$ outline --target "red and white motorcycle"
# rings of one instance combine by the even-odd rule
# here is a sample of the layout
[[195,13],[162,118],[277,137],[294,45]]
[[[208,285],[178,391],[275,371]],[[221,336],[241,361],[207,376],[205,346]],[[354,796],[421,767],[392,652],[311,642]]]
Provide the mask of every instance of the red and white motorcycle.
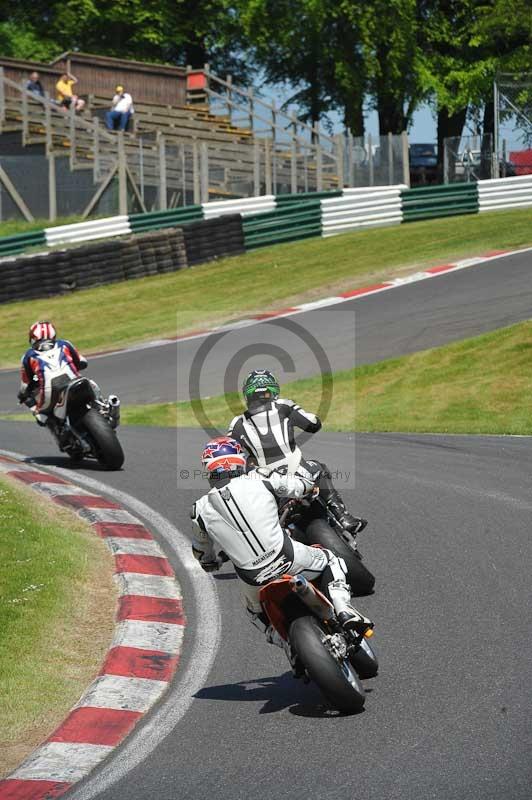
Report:
[[[80,460],[84,458],[93,458],[109,469],[120,469],[124,461],[124,454],[116,433],[116,429],[120,420],[120,399],[115,395],[111,395],[105,400],[97,383],[85,377],[73,377],[72,372],[61,356],[60,348],[56,347],[38,354],[45,373],[45,385],[47,416],[46,424],[56,440],[60,450],[67,453],[73,460]],[[35,404],[35,398],[31,395],[23,402],[31,409]]]
[[363,621],[354,629],[347,631],[338,622],[332,604],[319,589],[302,575],[292,576],[285,575],[261,587],[259,598],[264,612],[279,635],[284,641],[292,665],[294,676],[313,681],[333,707],[343,713],[354,713],[362,710],[366,695],[360,679],[373,678],[378,672],[378,661],[368,640],[372,635],[372,625]]

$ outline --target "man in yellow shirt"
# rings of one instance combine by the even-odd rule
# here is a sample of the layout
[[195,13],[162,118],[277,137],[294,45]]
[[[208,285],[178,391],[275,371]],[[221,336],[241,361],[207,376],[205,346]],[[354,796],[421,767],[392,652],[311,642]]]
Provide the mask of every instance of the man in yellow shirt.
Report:
[[85,105],[85,101],[74,94],[73,87],[78,81],[71,73],[63,73],[56,84],[57,101],[62,110],[69,110],[73,104],[75,111],[82,111]]

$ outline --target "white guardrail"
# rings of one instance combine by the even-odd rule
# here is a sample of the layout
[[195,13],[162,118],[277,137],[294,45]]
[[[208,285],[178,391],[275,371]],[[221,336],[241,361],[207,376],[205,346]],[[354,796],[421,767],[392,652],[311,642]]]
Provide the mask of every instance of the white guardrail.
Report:
[[92,240],[130,234],[131,228],[128,215],[122,215],[109,218],[100,219],[79,223],[53,227],[44,229],[47,245],[51,246],[66,243],[84,242]]
[[478,189],[479,213],[489,211],[532,206],[532,174],[514,177],[479,181],[477,185]]
[[[357,229],[400,224],[403,219],[401,204],[401,191],[407,188],[403,183],[392,186],[344,189],[341,196],[321,200],[322,235],[326,237]],[[478,181],[479,212],[532,206],[532,174],[516,177]],[[44,229],[47,246],[69,243],[78,243],[110,237],[127,235],[132,232],[129,215],[123,215],[73,224],[51,227]],[[211,202],[202,204],[203,218],[210,219],[229,214],[242,214],[243,216],[271,211],[277,208],[275,195]]]
[[273,194],[264,196],[212,202],[202,204],[203,213],[205,219],[210,219],[224,215],[240,213],[243,216],[258,213],[272,211],[276,209],[276,200]]
[[403,218],[401,199],[401,192],[407,185],[400,184],[383,187],[344,189],[341,197],[321,200],[322,218],[322,237],[327,237],[356,229],[380,226],[389,226],[401,223]]

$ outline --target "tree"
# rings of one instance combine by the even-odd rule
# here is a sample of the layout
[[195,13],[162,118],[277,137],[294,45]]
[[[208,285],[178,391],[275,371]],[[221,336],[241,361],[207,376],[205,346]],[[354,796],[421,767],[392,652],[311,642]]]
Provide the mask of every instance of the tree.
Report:
[[418,28],[417,3],[413,0],[375,0],[366,6],[365,37],[364,45],[369,83],[369,90],[379,117],[379,130],[381,135],[388,133],[398,134],[407,129],[412,119],[413,114],[425,94],[419,75],[420,59],[418,40]]
[[297,103],[301,109],[300,118],[314,126],[333,107],[330,91],[334,66],[329,40],[332,30],[329,0],[241,0],[237,5],[246,39],[251,46],[254,58],[263,72],[267,83],[289,84],[295,91],[286,104]]
[[490,141],[486,134],[493,133],[494,118],[493,99],[493,81],[498,71],[525,71],[530,69],[532,34],[532,9],[528,0],[421,0],[420,5],[420,47],[422,54],[421,69],[422,83],[427,93],[433,97],[437,109],[439,165],[443,164],[443,140],[448,137],[460,137],[469,111],[483,118],[482,128],[483,134],[482,148],[486,154],[490,147]]
[[243,53],[243,44],[230,0],[47,0],[36,0],[30,4],[22,4],[10,9],[0,10],[0,44],[4,44],[3,52],[16,57],[48,60],[67,50],[77,50],[128,59],[184,64],[200,67],[209,60],[215,69],[223,70],[230,68],[235,75],[243,77],[250,71]]
[[272,0],[241,0],[239,7],[244,28],[254,49],[255,56],[270,82],[280,81],[294,85],[298,89],[291,99],[301,103],[307,118],[314,123],[329,111],[338,110],[343,114],[346,126],[356,135],[364,134],[364,102],[368,94],[378,112],[381,133],[399,133],[405,130],[422,95],[417,69],[418,59],[416,44],[416,0]]

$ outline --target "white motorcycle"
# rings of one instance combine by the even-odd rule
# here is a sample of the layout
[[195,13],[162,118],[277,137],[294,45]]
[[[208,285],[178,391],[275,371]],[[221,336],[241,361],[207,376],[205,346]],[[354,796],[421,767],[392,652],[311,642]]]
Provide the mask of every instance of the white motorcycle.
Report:
[[[124,454],[116,433],[116,429],[120,420],[120,399],[115,395],[111,395],[105,400],[97,383],[85,377],[74,377],[69,365],[65,361],[60,348],[54,347],[47,351],[40,352],[38,357],[44,370],[47,417],[46,424],[56,440],[60,450],[73,459],[94,458],[102,465],[113,470],[120,469],[124,461]],[[35,398],[31,395],[23,402],[31,409],[35,404]]]

